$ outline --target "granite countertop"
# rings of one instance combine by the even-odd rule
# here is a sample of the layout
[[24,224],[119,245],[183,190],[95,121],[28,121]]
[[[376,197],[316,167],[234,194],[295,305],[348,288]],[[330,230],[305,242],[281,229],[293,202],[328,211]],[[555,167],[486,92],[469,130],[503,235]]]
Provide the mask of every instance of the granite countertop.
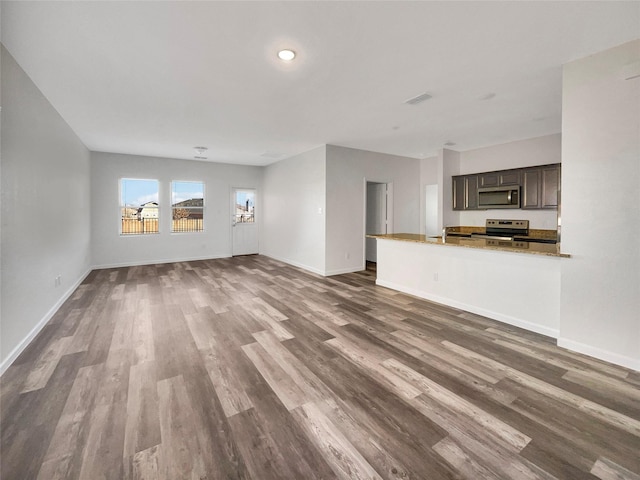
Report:
[[[513,242],[516,246],[506,244],[511,242],[492,241],[484,238],[464,237],[448,236],[444,243],[441,237],[429,237],[420,234],[402,233],[394,234],[367,235],[367,237],[373,238],[439,245],[503,251],[568,258],[571,255],[560,252],[560,244],[517,242]],[[530,231],[530,237],[535,238],[549,238],[551,237],[533,236]]]
[[[528,235],[518,235],[519,238],[543,239],[552,240],[557,240],[557,230],[529,229]],[[447,227],[447,233],[452,234],[469,235],[474,233],[484,234],[486,230],[484,227],[460,226],[455,226],[451,227]]]

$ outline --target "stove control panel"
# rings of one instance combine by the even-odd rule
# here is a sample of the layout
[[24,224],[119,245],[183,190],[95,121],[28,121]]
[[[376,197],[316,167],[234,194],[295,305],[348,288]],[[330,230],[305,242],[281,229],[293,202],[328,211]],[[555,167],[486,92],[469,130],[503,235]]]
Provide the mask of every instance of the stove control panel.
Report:
[[492,219],[486,219],[486,228],[497,228],[520,229],[529,229],[529,220],[514,220]]

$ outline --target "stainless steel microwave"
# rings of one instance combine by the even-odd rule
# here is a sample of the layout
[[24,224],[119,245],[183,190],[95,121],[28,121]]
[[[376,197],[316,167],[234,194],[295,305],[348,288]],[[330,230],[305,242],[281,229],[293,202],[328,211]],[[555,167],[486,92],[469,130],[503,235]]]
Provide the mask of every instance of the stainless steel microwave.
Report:
[[520,186],[503,186],[501,187],[490,187],[478,189],[478,208],[487,209],[520,208]]

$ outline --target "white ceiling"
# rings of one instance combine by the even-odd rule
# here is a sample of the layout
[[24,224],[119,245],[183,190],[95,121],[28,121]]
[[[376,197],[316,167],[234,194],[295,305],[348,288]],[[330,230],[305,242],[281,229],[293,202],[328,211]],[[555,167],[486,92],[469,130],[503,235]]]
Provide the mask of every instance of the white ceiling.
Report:
[[[640,2],[589,1],[585,2],[323,2],[2,2],[2,43],[90,150],[191,159],[196,145],[207,146],[210,161],[257,165],[265,165],[326,143],[418,158],[432,156],[446,142],[454,142],[453,150],[463,150],[561,132],[561,64],[640,37]],[[283,47],[293,48],[299,55],[293,63],[283,64],[275,55]],[[427,91],[433,98],[419,105],[406,105],[404,101]]]

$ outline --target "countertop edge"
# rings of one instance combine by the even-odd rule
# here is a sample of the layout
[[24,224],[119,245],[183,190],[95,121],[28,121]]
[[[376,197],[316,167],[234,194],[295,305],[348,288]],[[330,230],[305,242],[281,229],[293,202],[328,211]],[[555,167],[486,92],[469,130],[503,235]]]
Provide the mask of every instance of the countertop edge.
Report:
[[[468,248],[482,250],[500,251],[523,254],[564,258],[571,258],[570,254],[559,252],[560,253],[525,250],[513,248],[497,246],[475,245],[464,245],[442,242],[442,237],[428,237],[434,239],[433,242],[418,238],[403,238],[399,236],[400,234],[381,234],[377,235],[373,234],[367,234],[366,237],[371,238],[396,241],[425,244],[428,245],[436,245],[452,247]],[[425,237],[424,235],[416,234],[404,234],[407,235],[414,235],[417,237]]]

